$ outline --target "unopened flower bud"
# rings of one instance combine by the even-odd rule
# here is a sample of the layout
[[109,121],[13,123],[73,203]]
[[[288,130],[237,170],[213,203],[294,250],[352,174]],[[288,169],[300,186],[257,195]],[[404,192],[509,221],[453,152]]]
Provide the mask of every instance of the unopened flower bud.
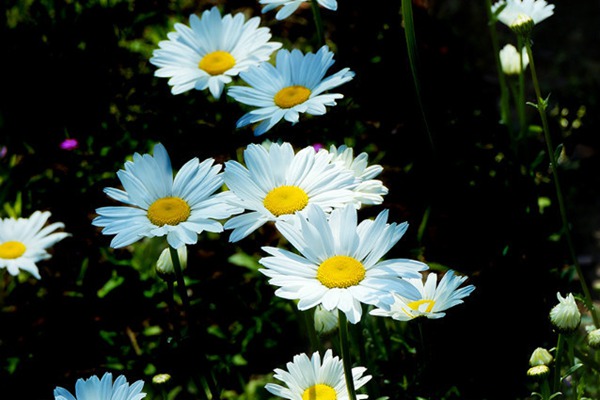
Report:
[[321,305],[315,307],[314,316],[314,324],[316,332],[322,334],[326,334],[330,333],[337,328],[338,324],[338,318],[337,309],[330,311],[324,309]]
[[530,377],[537,379],[542,379],[549,375],[550,369],[547,365],[537,365],[528,369],[527,374]]
[[[162,278],[166,280],[170,280],[175,279],[175,272],[169,248],[165,248],[161,253],[157,261],[156,268],[158,275]],[[182,269],[187,265],[187,249],[185,245],[178,248],[177,252],[180,264]]]
[[167,382],[171,379],[171,376],[170,375],[165,373],[161,373],[153,376],[152,381],[155,384],[163,384]]
[[589,332],[586,338],[588,344],[591,348],[596,349],[600,349],[600,329],[596,329]]
[[530,358],[529,363],[531,367],[542,365],[549,365],[553,361],[553,357],[548,350],[544,349],[545,348],[537,347],[533,352]]
[[572,294],[570,293],[564,298],[557,292],[557,296],[559,303],[552,308],[550,312],[550,319],[555,328],[562,333],[572,333],[579,327],[581,320],[581,315],[576,302]]

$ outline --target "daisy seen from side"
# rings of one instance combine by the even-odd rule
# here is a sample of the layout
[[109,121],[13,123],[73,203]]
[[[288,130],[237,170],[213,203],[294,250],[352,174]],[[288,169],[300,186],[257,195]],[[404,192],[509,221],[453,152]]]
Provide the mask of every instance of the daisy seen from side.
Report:
[[338,163],[351,171],[357,180],[357,185],[354,190],[358,208],[364,204],[369,205],[378,205],[383,202],[383,198],[388,192],[388,188],[384,186],[382,180],[373,179],[383,171],[382,165],[368,165],[368,155],[365,151],[354,157],[354,149],[343,144],[339,148],[332,144],[329,151],[332,156],[331,162]]
[[[295,12],[302,4],[307,2],[310,0],[260,0],[259,3],[263,5],[262,13],[265,13],[277,8],[281,7],[274,17],[278,20],[282,20],[285,19]],[[318,4],[323,7],[330,10],[335,11],[337,10],[337,0],[317,0]]]
[[[292,400],[315,400],[319,399],[328,400],[348,400],[349,396],[344,374],[343,361],[337,356],[333,356],[332,350],[328,348],[322,359],[319,352],[314,352],[310,358],[304,353],[295,355],[292,362],[286,364],[287,370],[276,368],[274,378],[285,384],[266,383],[265,389],[277,396]],[[372,375],[365,375],[366,367],[352,367],[352,377],[356,391],[372,379]],[[367,394],[357,394],[356,399],[360,400],[368,398]]]
[[77,380],[75,387],[75,396],[65,389],[61,387],[55,387],[54,392],[55,400],[139,400],[145,397],[146,393],[141,392],[144,384],[143,380],[138,380],[130,385],[124,375],[120,375],[113,383],[112,373],[107,372],[100,379],[95,375],[87,379],[81,378]]
[[438,274],[434,273],[429,273],[424,284],[423,279],[417,279],[411,278],[406,280],[418,290],[419,295],[415,297],[406,295],[402,293],[393,293],[394,302],[389,309],[382,309],[380,308],[369,311],[371,315],[390,317],[396,320],[404,321],[408,321],[418,317],[425,317],[431,319],[438,319],[444,317],[446,310],[459,304],[463,303],[463,299],[472,293],[475,288],[472,284],[459,288],[460,285],[467,280],[467,276],[458,276],[451,270],[447,270],[437,285]]
[[498,20],[509,27],[511,27],[524,21],[530,19],[534,25],[539,23],[553,15],[555,5],[549,4],[544,0],[500,0],[492,5],[491,10],[494,14],[498,12],[497,17]]
[[350,171],[330,162],[330,155],[326,152],[316,152],[312,146],[307,146],[296,153],[289,142],[265,145],[249,144],[243,154],[245,166],[234,160],[225,162],[224,181],[229,191],[236,195],[229,198],[233,206],[247,209],[245,213],[234,216],[225,222],[224,228],[232,230],[229,241],[234,242],[241,240],[266,223],[289,219],[312,203],[327,212],[334,208],[354,203],[355,178]]
[[345,97],[339,93],[325,93],[353,79],[354,73],[349,68],[345,68],[327,77],[325,75],[334,62],[333,54],[327,46],[323,46],[315,53],[303,54],[298,48],[291,51],[282,49],[277,52],[275,65],[264,63],[240,73],[241,79],[246,82],[246,86],[230,86],[227,94],[240,103],[256,108],[242,116],[237,123],[237,129],[252,124],[258,123],[254,128],[254,136],[262,135],[283,119],[293,124],[298,123],[300,113],[306,113],[312,115],[325,115],[327,106],[336,106],[336,100]]
[[51,258],[51,254],[46,250],[61,240],[71,235],[65,232],[54,232],[58,229],[64,228],[64,223],[56,222],[45,226],[51,214],[49,211],[35,211],[27,218],[4,218],[0,220],[0,269],[6,269],[11,275],[16,276],[21,271],[26,271],[36,278],[41,279],[36,262]]
[[264,268],[258,270],[269,278],[269,283],[279,288],[274,293],[279,297],[297,301],[298,310],[307,310],[319,305],[328,310],[337,309],[345,314],[349,322],[356,324],[361,320],[363,303],[388,309],[393,302],[392,292],[401,293],[409,297],[418,297],[419,291],[405,279],[421,277],[420,272],[429,268],[426,264],[410,259],[393,259],[383,260],[384,255],[398,242],[408,228],[408,224],[387,223],[389,211],[384,209],[374,220],[367,219],[357,224],[357,209],[351,205],[333,210],[329,216],[318,207],[311,205],[294,222],[278,221],[275,226],[298,252],[267,246],[261,248],[270,255],[258,261]]
[[220,221],[244,210],[231,205],[225,200],[232,195],[227,192],[218,192],[221,188],[223,181],[220,164],[215,164],[213,159],[209,158],[201,162],[196,157],[184,164],[174,177],[169,156],[164,146],[159,143],[154,146],[153,155],[135,153],[132,161],[126,161],[124,168],[116,173],[124,189],[105,188],[104,192],[113,199],[126,204],[125,206],[111,206],[98,208],[95,212],[99,215],[91,222],[94,226],[103,227],[102,233],[115,236],[109,245],[114,248],[120,248],[131,244],[145,237],[159,237],[166,236],[168,244],[174,248],[196,243],[201,232],[205,231],[218,233],[224,231]]
[[189,17],[189,26],[181,23],[176,23],[174,27],[175,31],[168,34],[168,40],[159,42],[159,49],[154,50],[150,63],[158,67],[154,75],[158,77],[170,78],[168,82],[172,89],[172,94],[179,94],[193,89],[200,90],[208,89],[214,98],[219,99],[225,85],[231,83],[232,78],[248,68],[269,60],[272,53],[281,47],[281,43],[269,41],[272,36],[268,27],[259,27],[260,17],[253,17],[247,20],[243,13],[222,15],[216,6],[203,12],[200,17],[194,14]]
[[511,44],[507,44],[499,51],[499,56],[501,64],[502,69],[504,74],[512,76],[516,76],[520,74],[522,70],[526,70],[525,69],[529,63],[529,58],[525,47],[523,47],[520,55],[518,51],[515,46]]

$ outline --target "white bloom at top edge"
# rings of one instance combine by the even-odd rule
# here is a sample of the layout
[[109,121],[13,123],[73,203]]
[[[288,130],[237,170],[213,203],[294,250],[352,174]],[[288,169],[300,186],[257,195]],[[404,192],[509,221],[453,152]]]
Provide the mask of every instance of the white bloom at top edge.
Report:
[[550,5],[544,0],[501,0],[492,5],[491,11],[495,13],[500,7],[504,7],[497,16],[498,20],[510,27],[520,18],[527,17],[531,19],[535,25],[553,15],[554,5]]
[[[295,12],[303,3],[309,2],[309,0],[260,0],[259,3],[265,5],[262,10],[262,13],[265,13],[274,9],[281,6],[281,9],[277,13],[275,17],[277,20],[281,20],[285,19]],[[323,7],[330,10],[335,11],[337,10],[337,0],[317,0],[318,4]]]
[[225,85],[230,83],[233,77],[253,66],[269,60],[272,53],[281,47],[281,43],[268,41],[272,38],[268,27],[259,27],[260,17],[254,17],[246,20],[243,13],[221,15],[217,6],[205,11],[199,17],[193,13],[189,18],[189,26],[179,23],[175,23],[175,31],[168,34],[169,40],[160,41],[158,49],[154,50],[150,63],[158,67],[154,76],[170,78],[168,82],[172,87],[172,94],[179,94],[193,89],[200,90],[208,89],[214,98],[219,98]]

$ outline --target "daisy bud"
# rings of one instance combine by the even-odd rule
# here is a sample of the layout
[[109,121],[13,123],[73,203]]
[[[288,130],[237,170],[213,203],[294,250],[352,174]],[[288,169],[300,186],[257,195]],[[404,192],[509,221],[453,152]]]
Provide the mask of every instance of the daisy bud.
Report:
[[539,365],[549,365],[553,361],[553,357],[548,350],[544,349],[545,348],[537,347],[533,352],[530,358],[529,363],[532,368]]
[[596,349],[600,349],[600,329],[596,329],[589,332],[586,338],[588,344],[591,348]]
[[552,308],[550,312],[550,318],[552,323],[557,330],[562,333],[572,333],[578,328],[581,321],[581,315],[576,302],[572,294],[570,293],[564,298],[557,292],[557,296],[559,303]]
[[519,35],[526,37],[530,34],[535,24],[534,20],[530,16],[523,14],[519,14],[512,23],[509,27],[514,32]]
[[522,70],[526,68],[529,63],[528,55],[525,47],[522,50],[521,56],[515,46],[507,43],[499,53],[500,60],[503,72],[507,75],[519,75]]
[[[174,279],[175,277],[175,272],[169,248],[165,248],[161,253],[157,261],[156,266],[156,270],[159,276],[165,280]],[[186,246],[180,246],[177,250],[179,261],[182,269],[186,267],[187,263],[187,250]]]
[[548,376],[550,369],[547,365],[537,365],[528,369],[527,374],[528,376],[536,379],[540,379],[540,380]]
[[331,333],[337,328],[338,324],[338,316],[337,309],[330,311],[325,309],[320,305],[315,308],[314,317],[314,323],[315,329],[317,333],[325,335]]
[[165,373],[161,373],[154,376],[153,375],[152,382],[155,384],[163,384],[167,382],[171,379],[171,376],[170,375]]

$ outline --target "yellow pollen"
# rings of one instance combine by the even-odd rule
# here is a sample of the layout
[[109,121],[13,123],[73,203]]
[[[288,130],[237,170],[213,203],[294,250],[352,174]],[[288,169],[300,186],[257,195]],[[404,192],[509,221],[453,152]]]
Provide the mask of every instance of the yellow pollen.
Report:
[[305,191],[296,186],[281,186],[271,190],[266,196],[263,201],[265,208],[277,217],[287,214],[292,214],[305,208],[308,203],[309,198]]
[[337,394],[335,389],[330,386],[323,384],[317,384],[310,387],[304,391],[302,396],[302,400],[337,400]]
[[211,75],[219,75],[232,68],[235,64],[235,58],[228,52],[219,50],[207,54],[203,57],[199,63],[199,68]]
[[325,260],[319,267],[317,271],[317,279],[324,285],[329,288],[345,288],[356,285],[364,279],[366,271],[362,263],[355,259],[348,256],[338,255]]
[[[424,312],[431,312],[432,309],[436,301],[432,300],[422,299],[420,300],[414,301],[407,304],[407,306],[411,308],[412,310]],[[422,310],[420,307],[425,304],[428,304],[425,310]]]
[[303,86],[296,85],[292,86],[289,86],[282,89],[277,92],[274,97],[274,101],[277,106],[281,108],[291,108],[306,101],[309,97],[311,93],[309,89]]
[[147,215],[148,219],[156,226],[175,225],[187,220],[190,215],[190,207],[185,201],[177,197],[166,197],[158,199],[148,207]]
[[0,244],[0,258],[5,259],[14,259],[18,258],[24,254],[26,250],[26,246],[22,243],[17,241],[8,241]]

